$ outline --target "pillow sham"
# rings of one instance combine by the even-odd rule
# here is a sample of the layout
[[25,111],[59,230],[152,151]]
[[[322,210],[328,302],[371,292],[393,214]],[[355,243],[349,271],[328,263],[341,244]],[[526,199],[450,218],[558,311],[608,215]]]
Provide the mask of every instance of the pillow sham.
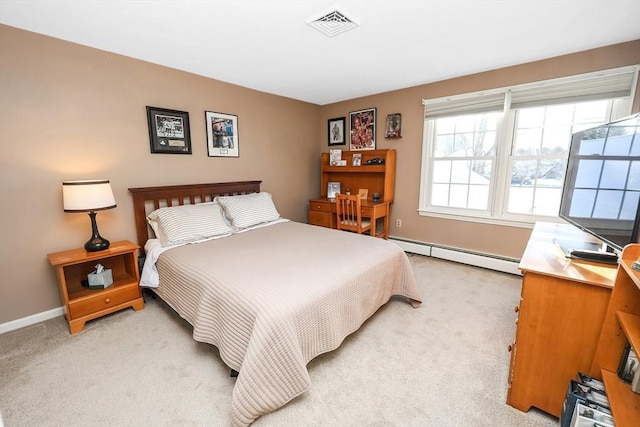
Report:
[[147,219],[163,247],[179,244],[190,243],[226,234],[231,234],[232,230],[225,221],[220,205],[214,202],[159,208],[148,215]]
[[241,229],[268,222],[277,220],[281,218],[273,202],[271,194],[266,192],[261,192],[244,195],[228,196],[219,196],[214,199],[224,210],[224,214],[234,227]]

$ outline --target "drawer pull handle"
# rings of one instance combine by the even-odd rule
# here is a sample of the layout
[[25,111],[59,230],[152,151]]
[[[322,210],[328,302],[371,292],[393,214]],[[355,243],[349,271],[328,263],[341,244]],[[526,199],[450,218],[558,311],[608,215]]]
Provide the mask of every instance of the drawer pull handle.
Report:
[[106,304],[109,304],[111,302],[110,298],[106,298],[105,301]]

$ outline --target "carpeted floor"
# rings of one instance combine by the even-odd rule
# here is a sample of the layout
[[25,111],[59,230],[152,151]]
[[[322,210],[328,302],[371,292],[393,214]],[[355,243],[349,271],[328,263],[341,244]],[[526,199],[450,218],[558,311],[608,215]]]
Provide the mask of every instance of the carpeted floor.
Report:
[[[519,302],[521,278],[515,276],[416,255],[409,256],[425,302],[417,310],[401,298],[393,298],[335,351],[317,357],[308,364],[312,383],[308,391],[279,410],[258,419],[253,426],[461,426],[557,426],[557,419],[534,409],[525,414],[505,404],[509,355],[506,349],[515,332],[513,307]],[[229,426],[231,396],[234,380],[219,358],[216,347],[192,341],[190,326],[159,300],[148,299],[145,309],[139,312],[129,309],[89,322],[82,333],[71,337],[63,317],[0,335],[0,410],[6,427],[83,426]]]

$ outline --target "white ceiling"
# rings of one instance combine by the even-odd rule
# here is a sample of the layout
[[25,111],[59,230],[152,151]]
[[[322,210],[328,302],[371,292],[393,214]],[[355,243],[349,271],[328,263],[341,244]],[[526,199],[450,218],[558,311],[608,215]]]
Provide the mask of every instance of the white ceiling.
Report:
[[[321,105],[570,53],[640,38],[640,0],[395,0],[290,1],[276,0],[147,0],[143,1],[101,0],[0,0],[0,23],[12,26],[258,90]],[[361,25],[330,38],[308,25],[307,21],[337,10]]]

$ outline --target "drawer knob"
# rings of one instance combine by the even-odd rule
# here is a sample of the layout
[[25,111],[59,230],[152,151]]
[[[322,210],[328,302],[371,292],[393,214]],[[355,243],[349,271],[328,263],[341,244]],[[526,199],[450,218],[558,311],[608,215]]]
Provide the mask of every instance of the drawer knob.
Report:
[[109,304],[111,302],[110,298],[106,298],[105,301],[106,304]]

